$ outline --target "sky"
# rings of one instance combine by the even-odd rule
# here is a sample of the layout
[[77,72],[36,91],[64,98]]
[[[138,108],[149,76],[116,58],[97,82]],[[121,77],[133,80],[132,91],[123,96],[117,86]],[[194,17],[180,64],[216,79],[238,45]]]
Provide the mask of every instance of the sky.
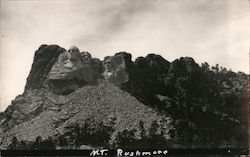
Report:
[[73,45],[77,46],[81,51],[86,51],[90,52],[92,56],[101,59],[105,56],[112,55],[117,52],[124,51],[131,53],[134,59],[140,56],[145,56],[149,53],[154,53],[159,54],[169,61],[172,61],[178,58],[188,56],[193,57],[197,63],[207,62],[211,65],[218,64],[234,71],[242,71],[248,74],[249,68],[249,34],[250,18],[249,16],[250,8],[248,0],[17,0],[0,0],[0,32],[1,36],[0,41],[0,111],[4,111],[6,108],[16,96],[23,93],[27,77],[31,68],[35,50],[42,44],[56,44],[67,49]]

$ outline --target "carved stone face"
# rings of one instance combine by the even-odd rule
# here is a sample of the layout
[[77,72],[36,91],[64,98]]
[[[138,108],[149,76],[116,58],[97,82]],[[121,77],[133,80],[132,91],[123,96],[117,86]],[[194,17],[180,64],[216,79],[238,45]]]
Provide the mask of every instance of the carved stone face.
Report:
[[74,51],[69,51],[68,54],[68,58],[71,60],[76,60],[78,56],[78,54]]
[[80,52],[78,48],[74,46],[73,46],[68,50],[67,57],[71,60],[77,60],[79,57]]
[[106,58],[108,59],[105,59],[104,63],[105,71],[112,71],[113,67],[113,65],[111,61],[111,58]]
[[91,57],[90,53],[86,52],[81,52],[82,59],[83,58],[87,59],[91,58]]

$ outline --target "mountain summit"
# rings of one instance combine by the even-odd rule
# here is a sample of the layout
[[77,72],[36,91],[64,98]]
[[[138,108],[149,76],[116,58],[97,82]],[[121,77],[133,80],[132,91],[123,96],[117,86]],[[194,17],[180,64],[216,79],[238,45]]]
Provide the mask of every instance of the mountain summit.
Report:
[[150,54],[145,57],[139,57],[133,63],[131,54],[124,52],[119,52],[112,56],[105,57],[103,61],[96,58],[92,58],[90,52],[81,52],[75,45],[67,50],[56,45],[41,45],[35,54],[30,73],[27,79],[24,93],[16,97],[8,108],[0,114],[0,149],[46,149],[50,148],[59,149],[72,149],[101,148],[105,147],[114,148],[221,148],[229,147],[247,148],[246,134],[247,128],[244,107],[248,105],[246,98],[248,76],[243,73],[236,73],[216,65],[211,67],[206,62],[199,66],[191,57],[183,57],[170,62],[156,54]]

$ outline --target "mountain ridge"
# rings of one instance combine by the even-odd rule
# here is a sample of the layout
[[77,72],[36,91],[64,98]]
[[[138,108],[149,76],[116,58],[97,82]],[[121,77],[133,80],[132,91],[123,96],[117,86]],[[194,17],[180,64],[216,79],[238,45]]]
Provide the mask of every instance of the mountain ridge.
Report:
[[[77,47],[73,46],[68,50],[56,45],[41,45],[35,53],[33,62],[30,73],[27,80],[24,93],[18,96],[13,100],[11,105],[0,115],[0,131],[2,135],[0,136],[1,148],[7,148],[11,143],[11,137],[15,137],[19,140],[34,141],[39,135],[43,139],[49,138],[49,136],[43,136],[47,130],[40,130],[40,134],[36,133],[32,134],[32,128],[22,131],[17,130],[25,130],[25,124],[32,126],[40,121],[30,123],[38,118],[46,119],[43,129],[53,124],[57,127],[66,126],[60,134],[60,138],[68,137],[65,135],[76,131],[69,131],[71,127],[66,122],[71,120],[73,125],[78,127],[85,124],[78,124],[76,120],[85,122],[95,120],[93,116],[88,117],[88,113],[96,112],[96,109],[86,111],[82,106],[90,103],[90,99],[95,100],[92,107],[100,108],[103,103],[111,102],[110,108],[104,108],[98,110],[95,114],[99,120],[87,125],[95,126],[98,124],[105,128],[104,121],[109,117],[103,118],[97,115],[98,112],[104,115],[116,112],[115,108],[119,106],[125,107],[119,114],[124,115],[117,124],[121,129],[115,128],[115,125],[109,128],[107,132],[101,132],[109,136],[103,141],[79,143],[74,145],[85,144],[93,146],[108,146],[112,147],[130,145],[128,138],[136,143],[146,143],[149,147],[153,142],[152,137],[161,141],[169,147],[185,148],[202,147],[209,148],[214,146],[219,147],[224,147],[228,145],[235,147],[245,147],[244,136],[242,130],[246,129],[242,119],[242,106],[244,97],[242,93],[245,87],[245,82],[249,77],[243,73],[235,73],[217,65],[212,67],[205,63],[200,66],[190,57],[182,57],[171,62],[156,54],[150,54],[145,57],[139,57],[133,62],[131,54],[124,52],[119,52],[112,56],[105,57],[103,61],[96,58],[92,58],[90,53],[86,52],[81,52]],[[83,114],[83,120],[80,120],[81,116],[73,120],[77,113],[66,114],[57,120],[54,116],[59,115],[64,109],[73,111],[78,108]],[[232,131],[223,134],[219,132],[220,127]],[[98,95],[99,91],[103,91],[103,95],[99,99]],[[88,129],[85,128],[84,134],[89,135]],[[98,127],[93,130],[95,135],[98,131]],[[47,133],[55,138],[56,134]],[[130,120],[133,114],[136,119]],[[49,129],[49,132],[53,133],[54,129]],[[83,91],[84,95],[79,94],[79,91]],[[135,121],[137,125],[130,125]],[[127,104],[126,100],[131,102],[131,104]],[[145,113],[141,115],[140,109]],[[125,114],[127,110],[131,115]],[[26,137],[22,132],[28,133]],[[146,130],[147,136],[143,135]],[[75,99],[70,99],[71,95]],[[105,99],[110,97],[110,101]],[[141,116],[136,116],[137,112]],[[28,140],[30,136],[33,140]],[[132,126],[127,129],[126,126]],[[118,117],[110,117],[115,119]]]

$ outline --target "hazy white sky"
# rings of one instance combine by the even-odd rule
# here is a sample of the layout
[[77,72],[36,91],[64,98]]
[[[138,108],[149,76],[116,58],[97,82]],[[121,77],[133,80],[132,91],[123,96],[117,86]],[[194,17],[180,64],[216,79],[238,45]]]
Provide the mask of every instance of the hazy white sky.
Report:
[[3,111],[18,94],[22,94],[33,59],[34,53],[41,44],[57,44],[67,49],[72,45],[76,45],[81,51],[88,51],[95,57],[102,59],[107,55],[111,55],[119,51],[126,51],[132,54],[134,59],[139,56],[144,56],[149,53],[158,53],[168,60],[172,61],[182,56],[191,56],[199,63],[207,61],[211,65],[218,64],[236,71],[243,71],[248,73],[249,58],[248,54],[249,48],[249,0],[25,0],[0,0],[1,4],[0,13],[0,31],[1,35],[0,48],[0,111]]

